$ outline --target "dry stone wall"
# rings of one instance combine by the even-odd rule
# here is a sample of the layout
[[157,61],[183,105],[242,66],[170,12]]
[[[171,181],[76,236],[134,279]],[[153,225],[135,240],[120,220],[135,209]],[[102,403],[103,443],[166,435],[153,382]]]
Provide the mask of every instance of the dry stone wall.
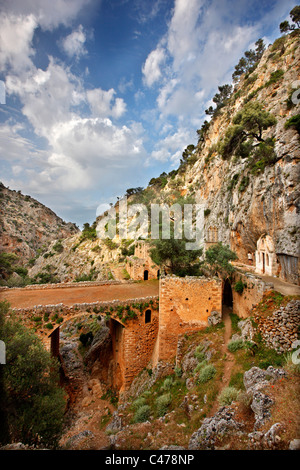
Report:
[[280,353],[284,353],[293,349],[293,344],[298,338],[298,334],[300,323],[300,300],[291,300],[285,307],[281,307],[272,314],[272,315],[265,318],[261,316],[257,315],[254,318],[257,323],[263,339],[267,346],[275,350]]

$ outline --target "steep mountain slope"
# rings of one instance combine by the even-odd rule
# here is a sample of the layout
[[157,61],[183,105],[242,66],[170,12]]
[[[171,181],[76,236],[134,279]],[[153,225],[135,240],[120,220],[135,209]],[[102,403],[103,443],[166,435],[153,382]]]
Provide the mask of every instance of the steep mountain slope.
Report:
[[[298,257],[299,246],[295,235],[299,225],[299,217],[297,206],[299,194],[296,189],[299,178],[299,160],[300,154],[299,135],[293,127],[285,128],[285,124],[289,118],[299,112],[299,104],[291,103],[292,86],[299,78],[300,54],[298,35],[275,43],[266,50],[256,70],[247,77],[243,77],[237,89],[219,115],[211,121],[204,144],[198,154],[200,159],[187,170],[183,177],[187,194],[194,194],[196,201],[203,201],[210,212],[206,218],[206,228],[213,226],[218,228],[220,240],[229,244],[238,254],[240,258],[246,260],[247,251],[255,252],[257,239],[266,232],[274,239],[276,252]],[[275,140],[275,159],[269,164],[262,157],[254,163],[252,156],[244,158],[234,155],[225,161],[219,154],[217,144],[223,141],[227,130],[237,112],[244,108],[245,104],[254,101],[261,103],[266,111],[275,116],[277,123],[264,132],[264,139],[271,138]]]
[[[253,255],[257,247],[257,241],[263,236],[268,235],[272,241],[277,258],[278,274],[290,282],[299,283],[299,189],[298,185],[300,148],[299,141],[299,127],[290,125],[292,116],[299,123],[299,83],[300,57],[299,30],[291,34],[280,38],[267,48],[253,71],[242,75],[234,90],[209,122],[204,123],[201,130],[197,131],[199,135],[198,145],[193,149],[193,144],[186,147],[179,169],[151,180],[148,188],[135,197],[137,202],[152,201],[158,191],[158,199],[171,205],[184,196],[186,200],[205,205],[205,241],[219,241],[229,245],[238,255],[240,261],[246,262],[249,251]],[[265,129],[258,129],[262,134],[249,137],[238,147],[238,140],[244,137],[250,126],[242,128],[240,114],[244,119],[246,114],[251,112],[252,123],[256,118],[255,112],[264,113],[268,123]],[[283,264],[287,266],[284,273]]]
[[0,189],[1,206],[0,213],[1,235],[0,251],[4,251],[8,253],[13,253],[17,255],[19,264],[24,264],[32,258],[36,257],[41,251],[45,251],[50,243],[54,240],[61,239],[74,235],[79,231],[75,224],[65,222],[50,209],[31,197],[23,194],[19,191],[13,191],[1,184]]
[[[259,240],[268,234],[273,247],[275,268],[274,273],[286,280],[297,284],[299,280],[299,159],[300,155],[299,134],[299,94],[295,91],[299,89],[300,51],[299,30],[278,39],[267,48],[253,68],[242,74],[239,81],[209,122],[205,122],[198,132],[199,138],[197,146],[188,145],[179,168],[150,181],[147,188],[135,188],[127,191],[128,198],[127,203],[142,203],[150,209],[150,203],[165,203],[170,206],[177,202],[190,202],[203,204],[205,208],[204,238],[206,243],[210,241],[221,241],[236,252],[241,262],[247,262],[249,251],[253,257]],[[82,239],[78,233],[73,239],[65,239],[61,253],[49,248],[48,252],[59,280],[73,280],[79,276],[92,280],[108,277],[116,264],[126,256],[129,240],[123,242],[118,235],[112,240],[99,240],[95,236]],[[49,267],[49,256],[44,254],[38,258],[29,275],[33,276]],[[255,132],[241,124],[247,113],[251,115],[251,125],[259,129]],[[255,124],[256,112],[267,124],[262,126]],[[14,250],[18,247],[16,242],[18,235],[11,218],[10,226],[14,228]],[[35,239],[41,239],[43,232],[40,223]],[[63,237],[53,230],[53,239]],[[27,241],[27,253],[33,242]],[[293,116],[297,124],[289,125]],[[115,207],[118,213],[118,202]]]

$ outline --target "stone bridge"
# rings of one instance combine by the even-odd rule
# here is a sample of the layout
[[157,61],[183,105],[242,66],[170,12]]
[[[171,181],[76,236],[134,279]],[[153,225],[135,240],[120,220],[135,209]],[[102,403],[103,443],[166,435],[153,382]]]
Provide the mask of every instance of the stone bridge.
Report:
[[[173,364],[178,352],[178,341],[181,335],[198,331],[222,319],[222,314],[225,306],[229,307],[242,318],[248,316],[252,307],[262,299],[264,292],[272,286],[251,274],[237,273],[231,281],[224,282],[217,278],[178,277],[168,276],[155,281],[120,283],[78,286],[49,286],[41,290],[38,286],[21,289],[0,289],[0,300],[8,300],[11,304],[14,314],[19,316],[25,324],[33,328],[54,355],[59,355],[59,330],[65,322],[79,315],[98,315],[105,316],[110,329],[112,344],[113,368],[113,387],[121,392],[128,390],[134,378],[145,368],[154,368],[160,360]],[[246,284],[243,294],[237,293],[232,287],[241,277]],[[63,303],[48,304],[49,299],[63,300]],[[132,298],[131,294],[139,294]],[[38,298],[39,304],[34,303]]]

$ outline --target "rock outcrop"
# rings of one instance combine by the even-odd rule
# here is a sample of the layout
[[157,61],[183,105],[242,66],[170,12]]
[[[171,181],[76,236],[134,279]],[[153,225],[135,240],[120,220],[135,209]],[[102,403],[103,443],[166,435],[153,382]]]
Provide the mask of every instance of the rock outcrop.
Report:
[[11,190],[0,183],[0,197],[1,205],[0,215],[1,217],[0,222],[1,228],[0,251],[17,254],[19,260],[19,264],[24,264],[41,253],[47,251],[49,244],[55,240],[64,239],[73,235],[79,232],[78,227],[72,223],[66,223],[51,210],[44,205],[28,195],[24,195],[19,191],[15,191]]

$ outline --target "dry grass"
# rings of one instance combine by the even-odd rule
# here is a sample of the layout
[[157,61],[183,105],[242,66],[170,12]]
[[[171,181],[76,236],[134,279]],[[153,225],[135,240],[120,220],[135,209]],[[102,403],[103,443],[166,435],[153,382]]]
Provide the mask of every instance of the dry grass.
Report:
[[270,421],[267,422],[264,428],[266,432],[274,423],[281,423],[284,429],[280,436],[282,440],[282,447],[287,449],[291,440],[300,438],[300,402],[299,398],[300,388],[300,374],[294,373],[290,373],[287,378],[280,379],[273,385],[268,386],[266,393],[273,399],[274,403],[272,410],[272,415]]

